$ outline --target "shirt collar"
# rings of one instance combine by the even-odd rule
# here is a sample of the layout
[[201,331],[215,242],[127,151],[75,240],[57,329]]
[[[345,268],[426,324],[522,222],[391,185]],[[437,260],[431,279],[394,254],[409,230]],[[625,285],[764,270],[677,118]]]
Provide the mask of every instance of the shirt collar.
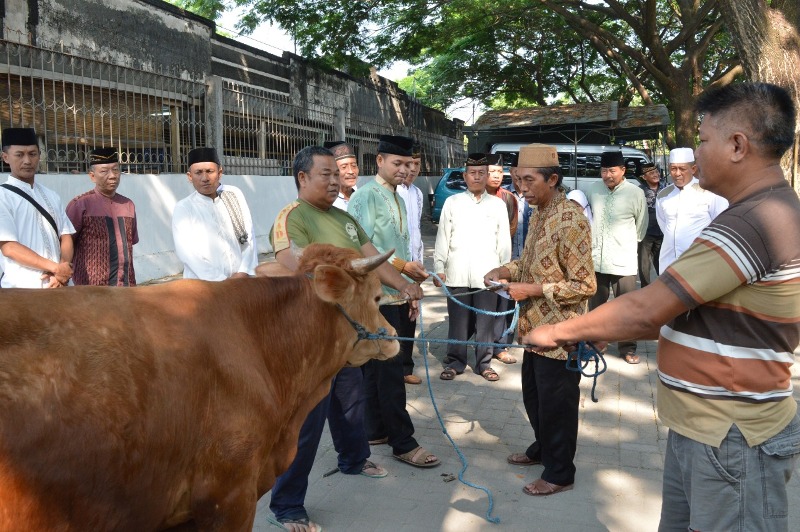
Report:
[[476,199],[475,195],[471,192],[467,190],[463,192],[475,203],[481,203],[485,198],[489,196],[488,191],[484,190],[480,197]]
[[377,183],[391,192],[396,192],[396,188],[391,185],[383,178],[379,175],[378,176],[377,174],[375,179]]
[[25,188],[27,190],[33,190],[35,184],[30,184],[13,176],[14,175],[9,175],[7,183],[8,183],[21,188]]

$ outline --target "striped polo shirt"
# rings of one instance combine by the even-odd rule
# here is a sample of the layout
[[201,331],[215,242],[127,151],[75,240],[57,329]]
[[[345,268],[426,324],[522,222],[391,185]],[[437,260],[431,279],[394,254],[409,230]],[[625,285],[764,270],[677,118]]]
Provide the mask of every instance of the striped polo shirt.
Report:
[[733,423],[739,428],[751,446],[761,443],[784,428],[795,414],[797,403],[793,400],[790,367],[794,361],[793,352],[800,342],[800,200],[787,183],[755,193],[731,206],[706,227],[692,245],[660,278],[690,309],[661,328],[658,349],[658,370],[660,381],[658,396],[659,416],[666,425],[684,436],[715,447],[719,446]]

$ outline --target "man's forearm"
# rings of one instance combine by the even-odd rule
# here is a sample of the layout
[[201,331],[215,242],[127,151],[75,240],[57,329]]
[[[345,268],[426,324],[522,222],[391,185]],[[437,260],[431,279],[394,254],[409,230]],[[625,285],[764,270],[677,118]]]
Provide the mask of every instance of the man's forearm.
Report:
[[[0,244],[0,249],[5,257],[27,267],[45,272],[54,272],[57,267],[57,263],[41,256],[29,248],[15,241],[7,241]],[[70,253],[70,260],[72,258]]]

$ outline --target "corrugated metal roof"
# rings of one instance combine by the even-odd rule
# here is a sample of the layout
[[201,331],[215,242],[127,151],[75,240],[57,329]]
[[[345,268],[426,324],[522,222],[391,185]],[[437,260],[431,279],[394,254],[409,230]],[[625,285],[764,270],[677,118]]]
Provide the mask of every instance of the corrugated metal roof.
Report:
[[490,110],[481,115],[470,130],[505,129],[560,125],[571,126],[578,124],[601,123],[607,124],[612,123],[614,128],[633,128],[666,126],[670,123],[668,110],[662,104],[638,107],[619,107],[618,102],[597,102],[569,105],[562,105],[506,110]]

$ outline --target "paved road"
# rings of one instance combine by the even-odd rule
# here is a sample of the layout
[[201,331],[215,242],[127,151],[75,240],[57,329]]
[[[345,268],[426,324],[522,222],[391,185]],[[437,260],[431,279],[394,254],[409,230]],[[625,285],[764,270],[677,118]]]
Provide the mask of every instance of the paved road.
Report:
[[[654,402],[656,381],[655,342],[642,342],[639,349],[643,363],[632,367],[614,356],[608,356],[608,371],[600,377],[597,390],[598,404],[590,400],[591,379],[583,379],[577,457],[577,477],[574,491],[540,499],[525,495],[520,488],[538,477],[542,467],[509,466],[504,459],[510,453],[524,450],[533,438],[522,404],[520,382],[520,363],[512,365],[494,364],[502,379],[492,384],[477,375],[465,373],[449,383],[438,379],[445,346],[435,344],[425,356],[430,372],[429,388],[422,354],[417,355],[415,373],[424,379],[422,386],[407,386],[408,404],[419,442],[440,457],[443,464],[433,469],[417,469],[394,460],[388,446],[373,447],[372,459],[389,469],[389,477],[378,479],[337,474],[323,479],[322,474],[336,467],[336,454],[326,427],[311,476],[306,506],[312,519],[323,525],[325,531],[387,532],[418,531],[466,532],[487,530],[583,532],[596,531],[643,532],[656,530],[660,512],[660,483],[667,430],[657,419]],[[422,317],[425,335],[445,339],[447,332],[446,307],[440,291],[426,282]],[[430,389],[446,428],[468,461],[464,478],[490,490],[494,504],[493,513],[501,522],[495,526],[485,519],[490,501],[485,493],[456,481],[445,482],[445,475],[457,475],[462,467],[459,457],[443,433],[429,393]],[[800,530],[800,475],[795,475],[790,484],[790,530]],[[260,500],[254,531],[266,532],[279,530],[267,522],[269,497],[268,493]],[[435,235],[435,227],[429,224],[423,228],[428,268]],[[800,373],[795,365],[795,398],[800,399]]]

